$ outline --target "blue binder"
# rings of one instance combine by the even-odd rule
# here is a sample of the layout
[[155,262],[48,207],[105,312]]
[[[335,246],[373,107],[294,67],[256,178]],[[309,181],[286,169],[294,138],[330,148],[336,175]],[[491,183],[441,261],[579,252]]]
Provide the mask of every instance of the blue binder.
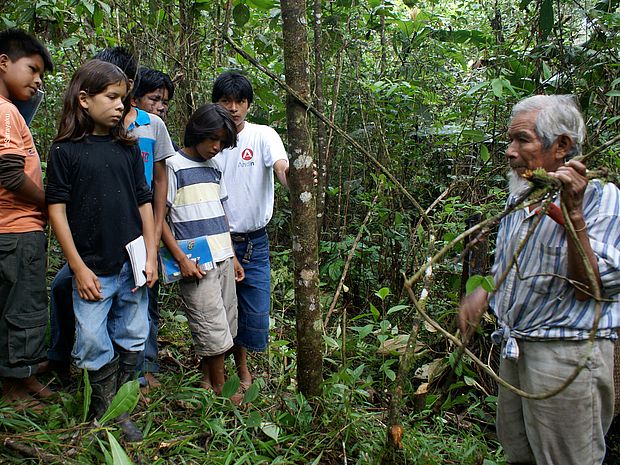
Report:
[[[215,265],[206,235],[197,238],[182,240],[177,240],[178,245],[188,258],[199,264],[199,268],[205,271],[213,270]],[[179,263],[175,260],[166,246],[162,245],[159,252],[160,267],[162,274],[162,280],[166,285],[182,279]]]

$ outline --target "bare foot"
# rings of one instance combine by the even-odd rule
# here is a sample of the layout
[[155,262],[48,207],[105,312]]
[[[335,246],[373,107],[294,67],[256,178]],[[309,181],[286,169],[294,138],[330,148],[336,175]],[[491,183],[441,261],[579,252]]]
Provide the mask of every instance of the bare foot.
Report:
[[50,366],[49,361],[46,360],[46,361],[39,363],[37,366],[36,374],[41,374],[50,371]]
[[233,394],[230,398],[230,399],[236,406],[240,406],[244,398],[244,391],[245,390],[240,387],[235,394]]
[[37,380],[34,375],[23,380],[23,384],[27,392],[37,398],[42,399],[46,399],[54,395],[53,391],[46,385],[44,385]]
[[247,368],[248,367],[239,367],[238,371],[238,375],[240,379],[240,385],[243,390],[247,390],[251,385],[253,381],[252,375],[251,374]]
[[207,373],[206,375],[203,375],[199,384],[199,387],[208,390],[213,390],[213,387],[211,383],[210,377]]
[[43,405],[34,398],[27,392],[22,379],[4,378],[3,381],[3,388],[2,397],[3,401],[12,405],[18,410],[32,409],[38,412],[43,411]]
[[145,373],[144,376],[148,386],[152,388],[156,388],[161,387],[161,382],[155,377],[153,373]]

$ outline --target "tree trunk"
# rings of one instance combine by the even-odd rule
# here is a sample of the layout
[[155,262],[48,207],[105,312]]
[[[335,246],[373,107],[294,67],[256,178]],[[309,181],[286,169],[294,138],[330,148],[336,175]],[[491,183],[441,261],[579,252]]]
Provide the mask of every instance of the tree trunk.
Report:
[[[317,203],[318,234],[320,240],[323,223],[323,216],[325,212],[325,202],[326,194],[328,166],[327,168],[328,159],[327,134],[325,125],[321,120],[317,120],[316,125],[317,154],[319,174],[317,193],[318,198]],[[322,41],[322,17],[321,0],[314,0],[314,63],[314,84],[315,106],[319,112],[324,113],[323,96],[323,60],[321,52],[323,46]]]
[[[316,193],[313,180],[313,162],[311,150],[311,141],[306,108],[292,96],[287,95],[287,120],[289,151],[291,155],[290,177],[289,181],[292,213],[292,245],[295,264],[295,287],[297,342],[297,370],[298,384],[302,393],[308,397],[320,395],[320,384],[322,380],[322,321],[320,309],[318,263],[318,241],[316,211]],[[282,0],[284,58],[286,83],[303,98],[309,101],[308,51],[306,11],[306,0]]]

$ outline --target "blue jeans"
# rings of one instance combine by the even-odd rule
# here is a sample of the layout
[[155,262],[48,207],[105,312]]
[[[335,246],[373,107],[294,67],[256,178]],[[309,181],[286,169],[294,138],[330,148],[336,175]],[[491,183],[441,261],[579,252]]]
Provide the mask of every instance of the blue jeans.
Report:
[[71,361],[71,351],[74,343],[75,329],[75,321],[73,309],[73,275],[67,263],[58,271],[51,284],[50,299],[50,346],[48,352],[48,360],[64,364],[69,365]]
[[73,283],[73,297],[76,328],[76,338],[72,353],[77,367],[96,371],[113,359],[116,347],[128,352],[139,352],[143,350],[149,332],[148,315],[148,301],[146,286],[140,287],[133,293],[134,281],[130,262],[126,261],[118,274],[98,276],[102,289],[103,299],[99,301],[87,301],[79,297],[75,281]]
[[245,272],[245,279],[236,285],[238,304],[238,329],[234,344],[252,351],[265,351],[268,343],[269,330],[270,288],[270,274],[269,243],[267,233],[262,234],[258,237],[252,237],[252,234],[239,234],[233,233],[233,244],[237,258]]
[[144,349],[139,356],[136,371],[140,376],[146,373],[155,373],[159,372],[160,368],[157,361],[158,355],[158,347],[157,340],[158,336],[159,314],[158,296],[159,286],[158,280],[153,287],[148,289],[148,310],[149,332]]

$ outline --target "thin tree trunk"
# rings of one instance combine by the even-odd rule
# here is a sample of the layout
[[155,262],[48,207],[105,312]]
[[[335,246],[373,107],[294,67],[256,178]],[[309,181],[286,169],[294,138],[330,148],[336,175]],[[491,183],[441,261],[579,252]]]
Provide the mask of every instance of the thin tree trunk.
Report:
[[[295,264],[295,287],[297,342],[297,370],[298,384],[302,393],[308,397],[320,395],[320,384],[322,380],[322,321],[320,309],[318,263],[318,243],[316,209],[316,195],[313,179],[313,160],[311,150],[311,142],[306,107],[289,93],[287,97],[287,121],[289,148],[291,155],[290,177],[289,181],[292,213],[292,245]],[[310,91],[309,83],[306,8],[306,0],[281,0],[283,22],[284,56],[286,83],[297,92],[300,97],[308,102]]]
[[[325,125],[321,120],[317,120],[317,155],[319,170],[318,186],[317,191],[318,195],[317,206],[317,218],[319,238],[323,224],[323,216],[325,212],[325,203],[328,167],[327,168],[328,154],[327,134]],[[314,72],[314,83],[315,105],[318,111],[324,112],[323,86],[322,47],[322,17],[321,0],[314,0],[314,9],[313,13],[314,19],[314,63],[315,67]]]

